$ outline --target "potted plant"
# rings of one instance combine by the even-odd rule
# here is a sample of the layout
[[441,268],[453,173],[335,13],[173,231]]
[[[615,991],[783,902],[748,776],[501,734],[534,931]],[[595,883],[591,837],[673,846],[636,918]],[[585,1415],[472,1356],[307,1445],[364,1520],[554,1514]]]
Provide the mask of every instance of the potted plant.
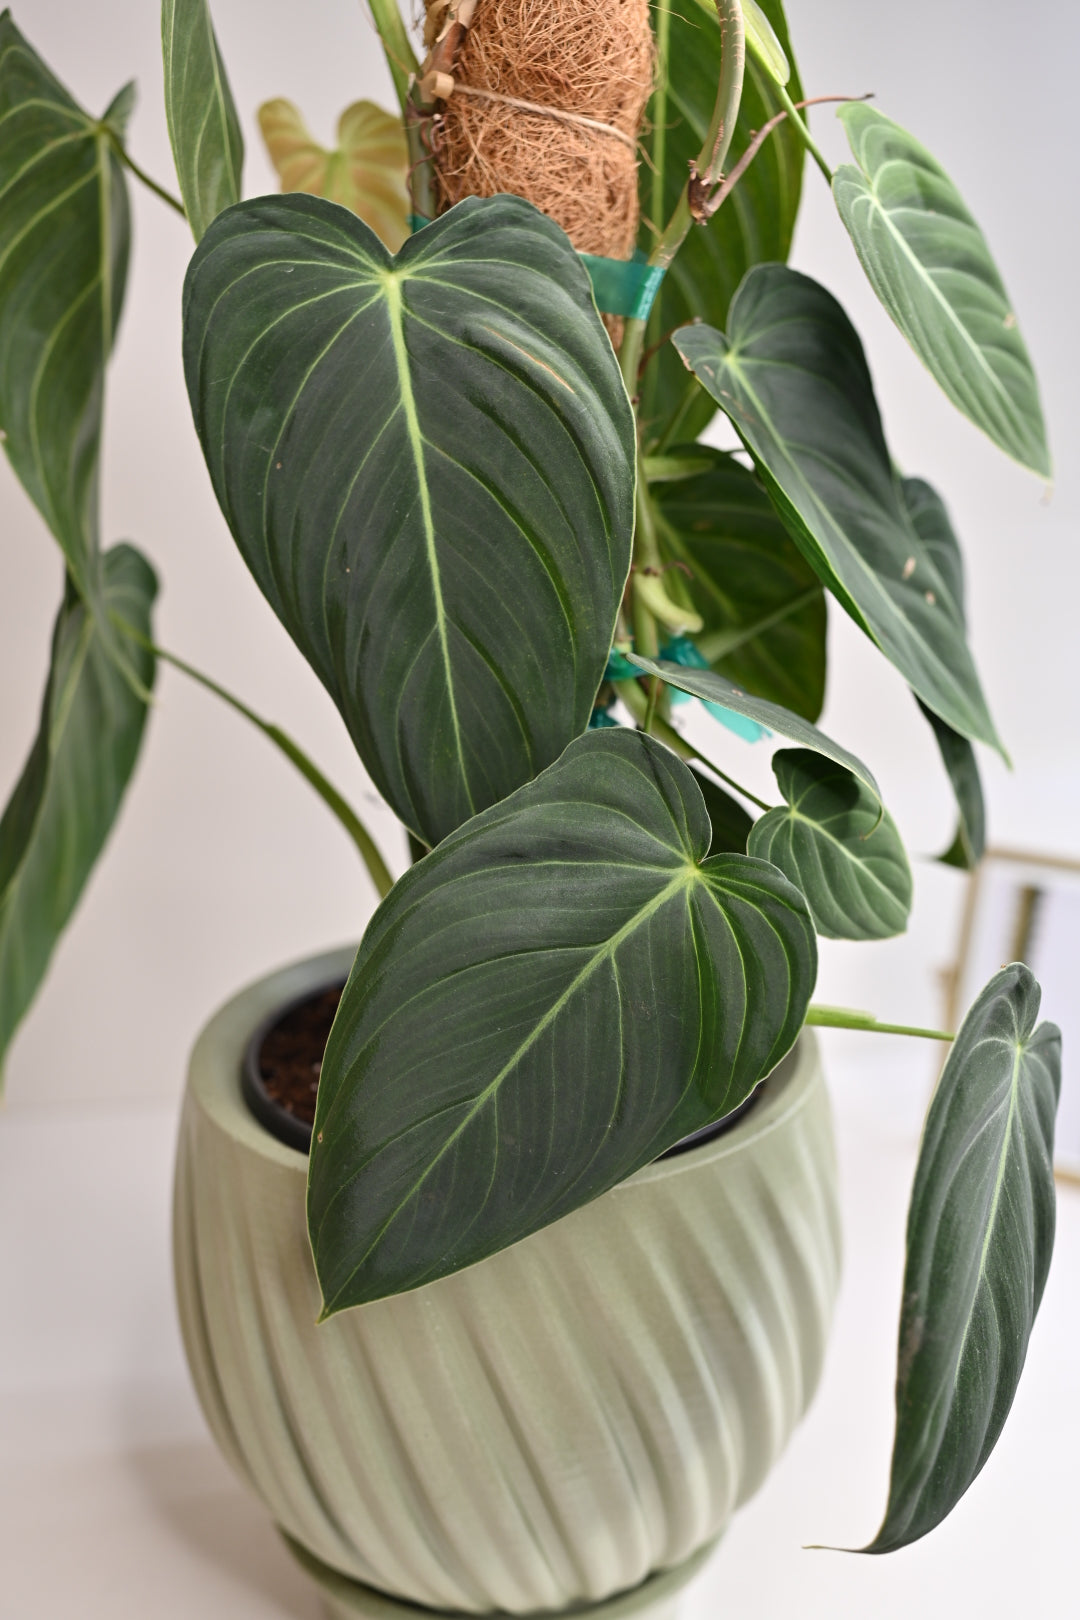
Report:
[[[1050,1259],[1059,1033],[1038,1018],[1039,987],[1019,963],[993,977],[953,1037],[813,1004],[817,935],[873,941],[904,929],[913,885],[905,850],[868,766],[820,730],[828,592],[893,663],[926,713],[958,801],[954,866],[978,861],[984,821],[973,741],[1000,748],[965,638],[961,553],[937,492],[893,468],[858,335],[828,291],[785,266],[806,154],[823,170],[872,287],[947,395],[1010,456],[1043,474],[1049,462],[1033,371],[987,245],[938,162],[882,112],[856,101],[839,108],[854,158],[833,174],[812,139],[779,0],[677,0],[654,18],[638,0],[503,8],[499,0],[436,0],[418,56],[392,0],[373,3],[401,109],[349,108],[335,153],[317,147],[288,103],[267,103],[261,122],[287,194],[241,201],[239,128],[205,0],[164,0],[165,97],[181,199],[143,175],[125,144],[130,88],[97,119],[82,111],[4,13],[0,21],[0,413],[9,459],[61,545],[67,570],[40,730],[0,823],[0,1052],[25,1011],[111,824],[138,754],[156,662],[153,568],[132,546],[100,549],[96,478],[104,376],[127,276],[127,172],[185,212],[198,242],[184,289],[184,361],[195,425],[222,510],[253,576],[334,699],[367,771],[409,832],[415,863],[396,883],[356,815],[290,738],[258,721],[348,828],[383,899],[356,952],[287,969],[229,1003],[204,1031],[192,1061],[177,1174],[177,1286],[192,1371],[219,1443],[265,1498],[337,1613],[560,1610],[659,1614],[774,1459],[814,1389],[835,1285],[837,1242],[830,1128],[811,1026],[890,1029],[952,1042],[926,1121],[911,1200],[898,1351],[896,1440],[879,1552],[905,1545],[939,1524],[982,1467],[1011,1405]],[[311,1141],[265,1086],[265,1034],[291,1040],[344,980],[331,1032],[300,1064],[320,1066]],[[776,737],[777,804],[738,783],[738,747]],[[679,696],[706,703],[721,729],[705,751],[679,729]],[[726,455],[699,442],[718,408],[743,447]]]

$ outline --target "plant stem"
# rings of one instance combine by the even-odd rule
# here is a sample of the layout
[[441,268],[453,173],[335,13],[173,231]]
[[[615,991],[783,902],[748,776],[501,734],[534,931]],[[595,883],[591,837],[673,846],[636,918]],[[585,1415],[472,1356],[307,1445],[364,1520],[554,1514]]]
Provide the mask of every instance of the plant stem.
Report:
[[775,83],[773,87],[785,110],[792,126],[818,165],[827,182],[832,185],[833,173],[827,161],[811,135],[806,122],[785,88]]
[[418,72],[419,64],[409,38],[396,0],[368,0],[375,27],[380,39],[403,116],[408,117],[410,81]]
[[393,880],[374,841],[357,814],[300,747],[278,726],[261,718],[241,700],[214,680],[178,657],[136,633],[131,626],[124,628],[163,661],[171,665],[214,694],[251,723],[276,745],[315,790],[342,825],[356,846],[380,898],[385,898],[393,885]]
[[106,130],[111,145],[121,161],[141,183],[178,213],[182,218],[187,219],[186,210],[182,201],[155,181],[133,160],[123,144],[112,129],[106,126]]
[[891,1034],[949,1042],[956,1038],[953,1034],[925,1028],[882,1022],[870,1014],[851,1009],[812,1004],[808,1010],[805,1021],[807,1025]]
[[[721,74],[712,116],[702,148],[674,211],[649,259],[649,265],[667,270],[694,222],[693,199],[719,183],[736,126],[742,95],[745,61],[745,35],[741,9],[737,0],[715,0],[722,34]],[[643,320],[629,319],[626,324],[619,357],[623,377],[632,400],[636,397],[646,324]]]

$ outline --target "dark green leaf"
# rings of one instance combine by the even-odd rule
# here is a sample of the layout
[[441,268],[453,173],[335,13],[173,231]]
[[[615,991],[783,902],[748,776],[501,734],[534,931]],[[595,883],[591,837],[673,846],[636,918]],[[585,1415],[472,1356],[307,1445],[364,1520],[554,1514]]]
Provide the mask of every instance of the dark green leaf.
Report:
[[[9,1042],[43,978],[54,946],[68,921],[110,831],[137,758],[147,710],[103,643],[101,633],[75,593],[70,590],[55,625],[50,669],[38,735],[0,823],[0,1069]],[[103,606],[147,637],[156,582],[151,568],[133,547],[121,545],[106,553],[102,560]],[[153,684],[154,664],[151,655],[130,638],[123,638],[125,654],[144,689]]]
[[707,702],[715,703],[756,721],[761,725],[839,764],[852,773],[880,801],[880,791],[872,774],[862,762],[801,716],[776,704],[748,693],[712,671],[689,669],[667,660],[652,660],[629,654],[629,661],[646,673],[660,675],[666,682]]
[[[957,802],[959,817],[954,841],[939,859],[945,864],[971,871],[981,858],[985,848],[985,809],[982,788],[974,750],[967,738],[961,736],[918,699],[920,709],[932,727]],[[911,520],[944,579],[963,618],[964,612],[964,578],[961,552],[946,509],[938,494],[921,479],[904,479],[900,488]]]
[[218,213],[240,199],[243,156],[243,141],[234,103],[214,31],[207,0],[162,0],[161,20],[166,116],[178,179],[189,221],[197,242]]
[[[0,391],[0,421],[12,466],[64,551],[69,572],[85,596],[98,590],[98,461],[105,368],[121,311],[129,249],[129,209],[122,172],[106,123],[92,118],[76,104],[24,39],[6,10],[0,17]],[[106,115],[114,129],[121,124],[131,96],[122,91]]]
[[709,856],[724,853],[746,853],[748,839],[754,820],[741,805],[704,773],[695,769],[694,774],[698,786],[702,793],[712,828],[712,836],[708,851]]
[[372,777],[404,823],[429,844],[537,774],[585,729],[604,672],[631,551],[635,453],[633,417],[609,340],[596,313],[586,272],[561,229],[519,198],[469,199],[410,239],[395,260],[362,221],[326,200],[300,194],[243,203],[216,220],[194,256],[185,289],[185,367],[195,419],[222,510],[261,588],[333,696]]
[[1055,1227],[1053,1135],[1061,1072],[1061,1032],[1048,1022],[1035,1027],[1042,993],[1027,967],[1015,964],[1000,970],[978,997],[960,1030],[936,1090],[924,1129],[909,1213],[896,1388],[897,1425],[886,1519],[867,1552],[887,1552],[917,1541],[945,1518],[976,1477],[994,1447],[1014,1398],[1048,1271]]
[[[697,317],[722,327],[731,299],[747,268],[756,262],[787,259],[801,194],[804,148],[786,123],[774,132],[733,193],[706,227],[694,226],[663,282],[648,324],[646,346],[660,346],[643,374],[641,413],[647,444],[693,440],[713,417],[715,406],[692,382],[665,338],[672,330]],[[639,243],[647,254],[675,208],[687,180],[689,160],[698,158],[712,116],[720,74],[721,32],[714,0],[671,0],[654,10],[654,24],[662,65],[649,107],[639,185],[643,223]],[[749,144],[753,133],[781,108],[769,74],[752,54],[746,60],[742,105],[732,145],[732,166]],[[781,0],[762,0],[762,8],[788,57],[794,62]],[[796,101],[802,93],[796,68],[787,89]]]
[[343,997],[322,1068],[309,1181],[308,1220],[326,1314],[446,1275],[510,1244],[594,1198],[684,1136],[735,1108],[790,1047],[802,1023],[817,968],[813,927],[802,897],[773,866],[737,854],[705,858],[711,828],[694,776],[673,754],[642,734],[616,727],[582,736],[540,778],[458,830],[399,881],[370,924]]
[[824,592],[815,574],[788,535],[771,502],[753,475],[731,456],[701,446],[674,450],[673,458],[707,457],[705,470],[694,476],[658,482],[650,491],[656,511],[659,543],[665,560],[683,565],[665,574],[665,589],[672,599],[684,598],[704,619],[705,629],[693,639],[715,669],[733,681],[814,721],[820,713],[824,698],[826,659],[826,614]]
[[819,934],[831,938],[866,940],[890,937],[905,931],[911,907],[913,885],[909,863],[895,824],[873,795],[848,770],[814,752],[796,749],[778,751],[772,765],[788,808],[772,809],[754,824],[747,846],[749,853],[774,863],[801,890],[808,902]]
[[893,662],[919,696],[957,731],[1000,748],[965,638],[962,610],[910,517],[883,436],[870,376],[859,340],[842,308],[823,287],[781,265],[752,269],[731,306],[728,336],[704,326],[687,328],[674,339],[681,354],[730,419],[752,454],[790,533],[826,585]]
[[919,142],[880,112],[863,104],[849,104],[839,112],[858,166],[842,165],[832,182],[837,206],[875,293],[908,341],[953,403],[1011,457],[1048,478],[1051,466],[1035,375],[1007,294],[984,237],[948,176]]

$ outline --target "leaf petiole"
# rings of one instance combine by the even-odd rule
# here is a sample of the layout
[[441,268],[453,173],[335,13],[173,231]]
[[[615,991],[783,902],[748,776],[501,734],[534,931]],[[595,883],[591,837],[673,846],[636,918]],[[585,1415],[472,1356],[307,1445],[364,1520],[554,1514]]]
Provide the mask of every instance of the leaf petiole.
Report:
[[816,1004],[811,1004],[807,1012],[805,1021],[807,1025],[819,1027],[837,1028],[906,1036],[947,1042],[951,1042],[956,1038],[953,1034],[931,1029],[881,1022],[874,1015],[857,1010]]
[[107,136],[110,144],[121,161],[140,182],[178,213],[186,220],[188,216],[182,201],[150,177],[134,160],[127,151],[123,143],[109,125],[102,125],[103,131]]

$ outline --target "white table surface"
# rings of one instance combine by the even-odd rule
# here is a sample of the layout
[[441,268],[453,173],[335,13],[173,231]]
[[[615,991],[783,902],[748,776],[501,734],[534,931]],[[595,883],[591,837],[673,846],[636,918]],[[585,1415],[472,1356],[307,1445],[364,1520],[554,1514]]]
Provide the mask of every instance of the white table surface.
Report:
[[[9,1105],[0,1125],[0,1617],[18,1620],[318,1620],[318,1599],[283,1549],[261,1507],[236,1483],[212,1446],[185,1375],[171,1294],[168,1227],[175,1107],[158,1103],[64,1110],[29,1104]],[[911,1620],[979,1616],[979,1620],[1062,1620],[1080,1613],[1075,1543],[1080,1505],[1080,1190],[1060,1188],[1058,1249],[1020,1392],[997,1453],[945,1527],[913,1549],[882,1559],[804,1550],[806,1542],[857,1545],[872,1535],[884,1502],[892,1419],[891,1396],[905,1209],[928,1065],[900,1042],[869,1044],[856,1036],[831,1036],[828,1045],[842,1167],[846,1251],[843,1289],[824,1381],[810,1413],[764,1490],[737,1518],[711,1564],[686,1591],[681,1620]]]

